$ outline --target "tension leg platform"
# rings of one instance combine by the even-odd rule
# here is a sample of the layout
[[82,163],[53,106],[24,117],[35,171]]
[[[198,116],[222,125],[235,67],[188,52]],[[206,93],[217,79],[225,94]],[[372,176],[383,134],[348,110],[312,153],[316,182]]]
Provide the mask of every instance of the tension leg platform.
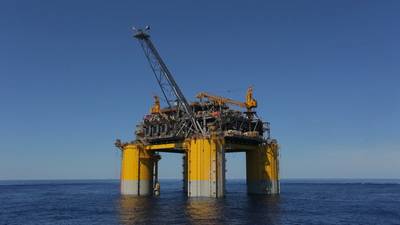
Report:
[[195,138],[187,140],[187,162],[188,184],[187,183],[189,197],[223,197],[225,192],[225,152],[223,148],[223,138],[212,137],[210,138]]
[[259,146],[253,150],[250,151],[246,151],[246,162],[247,192],[250,194],[279,194],[280,190],[279,184],[278,151],[278,145],[275,143],[270,143],[263,145]]
[[129,144],[124,146],[122,150],[121,182],[121,195],[134,195],[141,196],[152,195],[153,191],[153,169],[154,165],[153,152],[148,151],[144,150],[143,145],[133,144]]

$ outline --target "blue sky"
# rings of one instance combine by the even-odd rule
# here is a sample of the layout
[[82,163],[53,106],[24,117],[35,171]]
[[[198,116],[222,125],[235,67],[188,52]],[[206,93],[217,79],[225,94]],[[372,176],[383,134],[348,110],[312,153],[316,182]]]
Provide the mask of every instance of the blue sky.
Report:
[[[272,136],[278,139],[281,146],[281,177],[286,178],[400,178],[400,62],[400,1],[390,1],[215,1],[39,1],[4,0],[0,2],[0,179],[43,179],[118,178],[120,154],[113,146],[114,139],[132,140],[136,123],[147,113],[152,103],[152,95],[160,92],[149,66],[136,40],[132,39],[131,26],[151,25],[153,40],[186,96],[191,99],[201,90],[237,99],[243,99],[247,86],[254,85],[256,98],[259,103],[258,114],[272,124]],[[181,176],[181,155],[162,154],[160,178],[172,178]],[[244,154],[229,154],[228,159],[228,178],[243,178],[245,174]]]

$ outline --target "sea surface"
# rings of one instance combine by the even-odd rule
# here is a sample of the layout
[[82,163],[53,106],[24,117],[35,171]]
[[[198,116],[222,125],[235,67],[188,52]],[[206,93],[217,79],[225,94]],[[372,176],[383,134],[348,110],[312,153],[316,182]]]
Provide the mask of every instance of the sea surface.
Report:
[[39,224],[44,225],[97,224],[101,225],[124,224],[294,224],[358,224],[362,225],[373,224],[400,224],[400,180],[283,180],[281,184],[281,196],[251,196],[246,194],[245,180],[228,180],[226,197],[219,199],[197,198],[187,198],[182,191],[182,182],[178,180],[161,180],[161,197],[124,197],[119,194],[119,184],[117,180],[83,180],[73,181],[0,181],[0,224],[21,225]]

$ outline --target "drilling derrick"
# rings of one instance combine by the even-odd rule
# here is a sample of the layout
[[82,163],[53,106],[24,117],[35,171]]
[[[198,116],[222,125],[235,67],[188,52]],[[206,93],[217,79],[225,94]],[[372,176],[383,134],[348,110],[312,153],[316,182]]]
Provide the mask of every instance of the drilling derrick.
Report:
[[252,87],[248,88],[244,102],[203,92],[197,94],[198,101],[190,102],[186,98],[152,42],[147,29],[136,29],[134,37],[138,40],[149,63],[152,71],[161,90],[163,99],[167,105],[162,107],[158,96],[154,96],[154,103],[148,115],[137,125],[135,133],[136,137],[135,141],[123,143],[117,139],[116,146],[122,150],[121,194],[142,195],[151,195],[154,189],[161,187],[158,183],[158,169],[157,162],[161,159],[159,152],[171,152],[183,154],[183,170],[184,189],[189,196],[223,197],[225,192],[225,154],[231,152],[246,152],[246,173],[247,189],[249,194],[279,194],[279,176],[278,147],[276,139],[271,139],[269,124],[260,119],[255,110],[258,102],[254,99]]

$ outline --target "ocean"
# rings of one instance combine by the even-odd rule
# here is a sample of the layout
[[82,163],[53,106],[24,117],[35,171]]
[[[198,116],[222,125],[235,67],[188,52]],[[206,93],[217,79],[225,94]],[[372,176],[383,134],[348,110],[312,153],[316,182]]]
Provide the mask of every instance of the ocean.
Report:
[[282,180],[281,185],[281,194],[277,196],[267,196],[247,195],[245,180],[228,180],[226,197],[219,199],[197,198],[187,198],[182,191],[182,182],[178,180],[161,180],[161,197],[124,197],[119,194],[119,184],[117,180],[71,180],[67,181],[0,181],[0,225],[29,225],[33,224],[50,225],[92,224],[105,225],[120,224],[124,225],[133,224],[263,224],[358,224],[362,225],[373,224],[400,224],[400,180]]

